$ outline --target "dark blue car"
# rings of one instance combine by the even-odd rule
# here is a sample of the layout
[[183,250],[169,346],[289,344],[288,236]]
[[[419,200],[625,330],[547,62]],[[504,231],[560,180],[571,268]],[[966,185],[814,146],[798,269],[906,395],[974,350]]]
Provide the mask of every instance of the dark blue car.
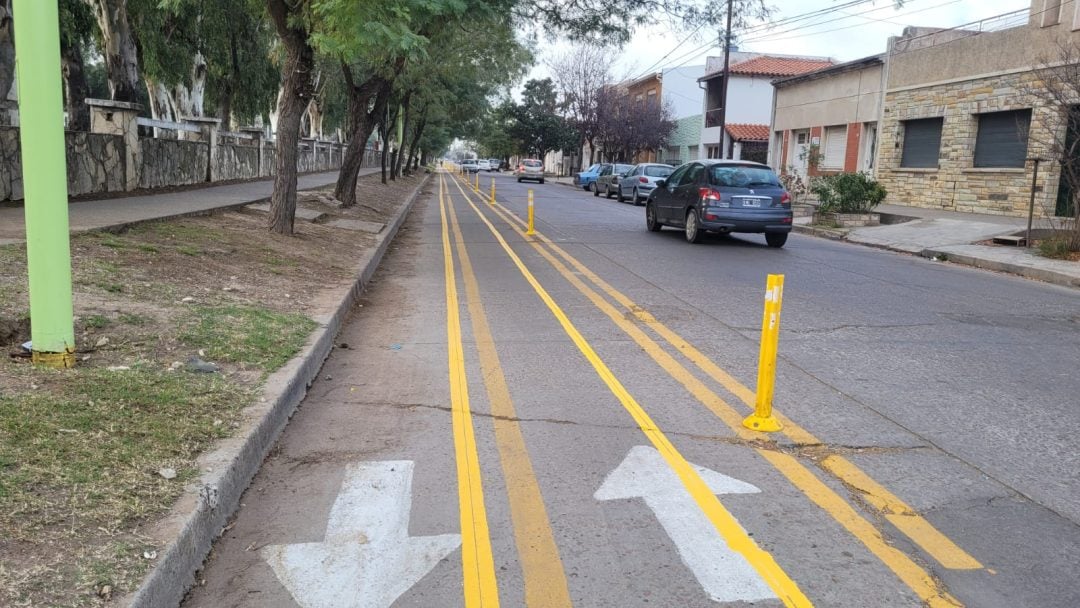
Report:
[[667,179],[658,181],[646,204],[646,220],[649,231],[659,231],[666,225],[684,229],[687,242],[698,243],[705,232],[732,233],[764,233],[767,244],[771,247],[783,247],[792,228],[791,198],[771,168],[762,164],[744,161],[701,160],[685,164],[674,171]]
[[582,171],[574,175],[574,183],[585,190],[589,190],[591,184],[595,183],[603,164],[597,163]]

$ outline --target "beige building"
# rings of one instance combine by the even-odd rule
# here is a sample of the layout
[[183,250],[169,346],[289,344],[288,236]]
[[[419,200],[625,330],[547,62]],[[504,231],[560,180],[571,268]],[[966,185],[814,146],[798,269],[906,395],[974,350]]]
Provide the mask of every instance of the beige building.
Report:
[[779,172],[813,176],[840,172],[873,171],[875,162],[878,122],[882,112],[882,92],[884,85],[884,55],[877,55],[821,69],[813,72],[775,80],[771,126],[772,140],[769,147],[769,164]]
[[889,191],[888,202],[937,209],[1017,216],[1026,215],[1034,171],[1033,157],[1043,158],[1036,187],[1036,215],[1069,214],[1069,196],[1058,205],[1060,159],[1051,158],[1054,138],[1063,136],[1065,126],[1061,110],[1047,101],[1035,68],[1060,61],[1062,46],[1080,44],[1080,3],[1072,0],[1033,0],[1027,24],[991,32],[964,30],[922,31],[907,29],[904,36],[890,40],[886,63],[886,91],[879,132],[877,177]]

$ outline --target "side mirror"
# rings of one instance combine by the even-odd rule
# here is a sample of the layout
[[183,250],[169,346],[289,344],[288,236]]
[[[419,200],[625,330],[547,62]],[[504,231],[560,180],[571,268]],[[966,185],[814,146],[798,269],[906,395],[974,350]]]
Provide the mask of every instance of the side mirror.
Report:
[[656,187],[661,188],[666,187],[667,183],[667,179],[661,179],[656,181],[656,184],[655,182]]

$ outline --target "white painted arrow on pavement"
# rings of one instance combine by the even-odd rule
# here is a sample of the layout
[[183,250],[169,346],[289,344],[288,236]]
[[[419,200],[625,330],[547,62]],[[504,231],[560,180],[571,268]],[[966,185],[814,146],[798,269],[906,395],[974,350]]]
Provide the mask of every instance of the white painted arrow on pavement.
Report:
[[409,538],[408,531],[412,497],[411,489],[414,464],[410,461],[358,462],[349,465],[338,496],[331,510],[323,542],[266,546],[261,552],[296,602],[303,608],[387,608],[462,543],[459,534]]
[[[732,550],[697,505],[676,474],[656,449],[648,446],[633,447],[620,465],[609,475],[593,497],[600,501],[641,498],[652,511],[675,545],[682,560],[693,573],[711,599],[722,602],[763,600],[777,597],[743,556]],[[692,465],[714,494],[735,494],[758,493],[760,489],[752,485],[699,466]]]

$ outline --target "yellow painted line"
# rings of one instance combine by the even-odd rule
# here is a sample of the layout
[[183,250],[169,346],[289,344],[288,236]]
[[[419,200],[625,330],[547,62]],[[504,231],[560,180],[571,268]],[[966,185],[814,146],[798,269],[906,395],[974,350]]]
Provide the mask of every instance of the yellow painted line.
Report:
[[[847,458],[835,454],[822,466],[844,482],[860,489],[868,503],[878,510],[898,529],[943,566],[950,569],[966,570],[983,568],[982,564],[931,524],[915,510],[875,481]],[[659,321],[646,310],[632,301],[547,237],[537,232],[536,236],[579,272],[650,328],[706,374],[734,395],[752,410],[755,403],[755,392],[738,381],[678,334]],[[773,412],[783,425],[782,433],[796,443],[807,445],[822,444],[821,440],[780,412]],[[509,210],[497,203],[498,208],[510,216],[503,219],[524,226],[524,222]]]
[[478,216],[482,220],[527,281],[556,318],[564,330],[653,445],[663,456],[668,464],[680,479],[693,499],[733,551],[742,555],[787,607],[812,607],[811,602],[769,553],[759,547],[711,491],[695,470],[630,394],[522,261],[494,226],[458,185],[462,195]]
[[459,496],[465,607],[470,608],[497,608],[499,604],[498,592],[482,485],[482,480],[471,415],[464,359],[455,272],[448,228],[444,196],[445,184],[440,180],[439,196],[446,288],[449,379],[451,397],[452,421]]
[[[808,468],[795,458],[772,458],[776,450],[761,449],[757,450],[794,485],[878,557],[894,574],[926,603],[935,606],[961,606],[959,602],[945,591],[928,573],[908,556],[892,547],[877,528],[857,514],[843,498],[822,483]],[[640,328],[626,319],[622,313],[585,283],[536,241],[530,244],[569,282],[603,312],[663,369],[719,418],[741,438],[748,441],[763,440],[763,434],[748,429],[741,424],[743,416],[662,348]],[[496,208],[496,213],[508,221],[504,213]]]
[[523,573],[526,605],[537,608],[567,608],[572,606],[564,570],[541,493],[528,452],[486,315],[477,281],[452,202],[454,198],[448,193],[448,213],[464,281],[468,308],[494,424],[495,437],[506,485],[516,545]]

